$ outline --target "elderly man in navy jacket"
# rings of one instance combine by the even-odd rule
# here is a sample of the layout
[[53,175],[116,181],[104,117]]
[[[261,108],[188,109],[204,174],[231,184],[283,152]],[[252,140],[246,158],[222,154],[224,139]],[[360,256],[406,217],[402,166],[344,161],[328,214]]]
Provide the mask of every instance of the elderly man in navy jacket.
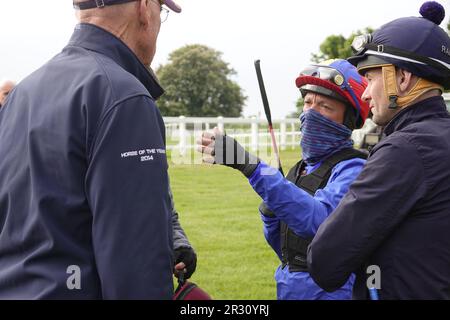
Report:
[[374,122],[385,127],[385,137],[371,152],[365,167],[335,211],[320,227],[309,248],[308,257],[309,272],[318,285],[330,292],[339,288],[353,272],[357,272],[353,298],[364,299],[369,297],[368,293],[378,289],[378,294],[372,297],[383,299],[450,299],[450,118],[441,95],[444,89],[450,89],[450,40],[448,34],[438,26],[445,15],[444,10],[439,4],[432,2],[423,5],[421,9],[422,18],[411,17],[398,19],[384,25],[372,35],[367,35],[356,39],[353,45],[356,54],[349,59],[368,80],[368,86],[362,97],[369,102],[372,109]]
[[80,20],[69,43],[61,53],[20,83],[10,95],[7,104],[0,112],[0,230],[0,298],[34,299],[39,298],[80,299],[171,299],[173,292],[173,216],[167,169],[164,123],[154,101],[164,92],[149,67],[155,53],[156,42],[165,6],[177,12],[181,10],[172,0],[91,0],[74,3]]

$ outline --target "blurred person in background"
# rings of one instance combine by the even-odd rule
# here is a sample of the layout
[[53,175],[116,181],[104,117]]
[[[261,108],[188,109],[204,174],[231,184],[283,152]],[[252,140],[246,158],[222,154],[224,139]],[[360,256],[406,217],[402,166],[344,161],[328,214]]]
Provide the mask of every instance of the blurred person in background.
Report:
[[13,89],[15,85],[15,84],[13,81],[9,80],[4,80],[0,82],[0,108],[5,104],[7,96]]

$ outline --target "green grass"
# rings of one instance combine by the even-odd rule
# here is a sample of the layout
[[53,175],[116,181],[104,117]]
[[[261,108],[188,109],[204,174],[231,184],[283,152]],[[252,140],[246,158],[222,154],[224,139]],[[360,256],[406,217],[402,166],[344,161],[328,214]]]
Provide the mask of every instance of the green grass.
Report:
[[[199,165],[171,165],[170,173],[176,208],[179,213],[181,223],[198,255],[198,265],[192,280],[207,291],[215,299],[256,299],[276,299],[276,285],[273,276],[275,270],[279,263],[278,258],[266,242],[262,232],[262,224],[258,210],[261,199],[253,190],[244,176],[235,170],[223,166]],[[282,152],[281,156],[285,171],[297,161],[301,152],[297,149]]]

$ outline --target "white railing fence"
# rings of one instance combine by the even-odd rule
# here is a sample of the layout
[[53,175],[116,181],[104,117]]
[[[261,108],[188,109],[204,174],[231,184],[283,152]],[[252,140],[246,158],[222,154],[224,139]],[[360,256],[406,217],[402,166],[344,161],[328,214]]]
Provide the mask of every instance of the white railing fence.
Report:
[[[260,158],[270,158],[273,154],[271,139],[268,130],[268,124],[266,120],[258,117],[246,118],[204,117],[205,118],[179,116],[181,117],[164,117],[166,132],[167,150],[171,151],[171,162],[177,164],[182,164],[203,163],[199,153],[195,151],[196,145],[196,140],[200,137],[202,132],[211,130],[216,126],[221,130],[239,141],[239,143],[253,152],[257,152]],[[278,146],[282,150],[289,148],[295,149],[299,146],[300,138],[300,123],[299,119],[273,120],[274,130]],[[364,138],[365,133],[370,129],[370,121],[368,121],[365,126],[361,129],[353,131],[352,138],[355,144],[355,147],[359,147]],[[450,113],[450,93],[444,93],[444,98]]]
[[[271,142],[267,120],[255,117],[251,118],[226,118],[222,117],[212,118],[204,118],[182,117],[164,117],[166,128],[167,149],[176,151],[183,155],[190,150],[196,148],[196,141],[201,135],[202,131],[210,131],[216,126],[221,130],[226,131],[227,135],[231,136],[237,140],[245,147],[249,148],[253,151],[260,151],[263,149],[271,148]],[[283,119],[281,120],[273,120],[274,131],[279,148],[283,150],[289,147],[294,148],[298,147],[300,134],[299,129],[299,119]]]

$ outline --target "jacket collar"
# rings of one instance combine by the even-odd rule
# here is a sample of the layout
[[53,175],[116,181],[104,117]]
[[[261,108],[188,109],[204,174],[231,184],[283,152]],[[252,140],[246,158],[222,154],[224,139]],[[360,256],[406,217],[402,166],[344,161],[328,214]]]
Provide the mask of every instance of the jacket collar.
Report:
[[80,23],[75,28],[75,30],[69,42],[68,46],[76,46],[100,53],[110,58],[127,71],[132,74],[146,87],[150,94],[154,99],[158,99],[164,92],[156,77],[151,69],[144,66],[128,46],[121,40],[109,32],[95,25],[84,23]]
[[394,132],[402,129],[408,125],[413,123],[422,121],[428,118],[434,118],[449,117],[448,112],[444,101],[442,96],[436,96],[424,100],[405,108],[398,113],[385,127],[384,132],[387,136]]

